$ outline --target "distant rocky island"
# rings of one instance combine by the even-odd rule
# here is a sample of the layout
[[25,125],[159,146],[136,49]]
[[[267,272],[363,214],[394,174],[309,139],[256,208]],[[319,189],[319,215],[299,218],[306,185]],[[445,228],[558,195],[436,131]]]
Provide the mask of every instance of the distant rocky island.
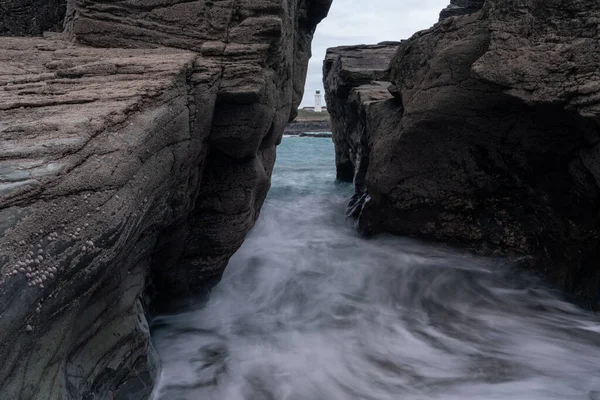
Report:
[[285,134],[290,135],[297,135],[301,136],[309,134],[310,136],[327,137],[331,137],[330,116],[327,111],[317,112],[300,109],[298,112],[298,116],[292,121],[287,124],[285,128]]

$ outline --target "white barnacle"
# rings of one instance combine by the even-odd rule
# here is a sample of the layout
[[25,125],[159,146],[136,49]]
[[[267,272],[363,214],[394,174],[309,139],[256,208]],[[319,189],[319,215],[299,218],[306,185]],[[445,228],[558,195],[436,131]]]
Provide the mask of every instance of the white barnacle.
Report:
[[44,285],[40,283],[39,286],[40,288],[44,288]]
[[31,330],[32,332],[33,328],[32,326],[28,324],[26,327],[26,331],[30,332]]
[[37,260],[41,261],[40,262],[44,261],[44,257],[40,255],[37,257]]
[[86,247],[84,246],[82,246],[81,250],[85,252],[86,251]]
[[38,251],[38,254],[43,254],[44,252],[44,250],[40,248]]

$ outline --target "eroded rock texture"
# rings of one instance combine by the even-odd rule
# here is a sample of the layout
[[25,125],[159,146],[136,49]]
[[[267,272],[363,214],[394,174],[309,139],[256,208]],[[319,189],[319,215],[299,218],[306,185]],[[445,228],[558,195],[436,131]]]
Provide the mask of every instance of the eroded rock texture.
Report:
[[323,72],[325,86],[327,89],[325,94],[331,119],[332,128],[336,152],[337,180],[352,181],[356,174],[357,194],[364,192],[364,173],[368,164],[367,128],[365,119],[366,115],[362,102],[366,108],[374,101],[387,99],[392,97],[387,89],[389,80],[389,63],[399,46],[400,42],[391,42],[375,45],[346,46],[328,49]]
[[[527,266],[541,271],[569,291],[597,306],[600,271],[599,265],[598,208],[600,204],[600,178],[598,144],[600,140],[600,33],[600,5],[594,1],[525,1],[491,0],[477,13],[448,19],[402,43],[390,64],[390,94],[381,91],[374,97],[359,98],[384,85],[379,83],[354,87],[349,97],[339,96],[338,77],[351,72],[325,67],[328,75],[325,79],[329,108],[356,107],[360,112],[334,121],[334,127],[355,119],[349,126],[334,130],[335,142],[359,143],[354,137],[359,129],[362,146],[351,152],[338,144],[338,176],[347,179],[349,167],[355,171],[352,178],[359,181],[367,163],[363,189],[357,189],[358,204],[352,204],[361,230],[366,233],[389,232],[461,245],[486,254],[508,254],[524,256]],[[356,153],[369,154],[367,159],[356,157]],[[352,164],[340,162],[345,156]]]
[[0,35],[14,35],[19,36],[40,35],[45,31],[62,31],[65,16],[67,0],[2,0],[0,3]]
[[131,370],[150,388],[156,365],[140,300],[153,251],[160,232],[175,220],[185,218],[195,199],[193,188],[186,189],[190,181],[199,184],[198,168],[206,150],[201,132],[190,130],[190,121],[196,116],[190,110],[188,81],[196,55],[177,50],[113,50],[72,47],[66,43],[36,39],[0,39],[0,171],[2,175],[0,221],[2,275],[0,289],[0,353],[4,361],[0,370],[0,392],[3,398],[26,399],[54,399],[87,398],[103,392],[106,398],[114,380],[131,385],[144,383],[126,380]]
[[145,315],[146,298],[188,293],[219,274],[255,222],[269,187],[275,152],[285,126],[300,101],[314,27],[327,13],[329,1],[278,0],[259,2],[210,1],[133,3],[128,1],[93,2],[69,1],[66,34],[73,42],[48,39],[0,38],[0,327],[0,399],[145,399],[151,390],[158,366],[150,341]]
[[476,12],[482,8],[486,0],[451,0],[450,5],[441,11],[440,16],[440,20],[451,17],[456,16],[464,15]]
[[[156,283],[158,291],[172,290],[188,283],[195,285],[211,276],[220,274],[230,256],[242,243],[247,232],[253,226],[270,185],[270,176],[275,159],[275,148],[289,119],[294,116],[302,96],[312,37],[316,23],[326,15],[331,0],[310,1],[284,0],[243,1],[221,0],[141,5],[128,2],[103,1],[99,2],[75,1],[70,4],[66,31],[77,42],[98,46],[144,47],[162,45],[192,50],[202,55],[197,74],[210,76],[211,86],[196,89],[204,97],[198,106],[210,108],[201,113],[210,115],[209,155],[200,195],[186,230],[179,224],[160,241],[166,252],[156,258]],[[174,263],[172,252],[175,246],[179,247],[175,258],[179,259],[179,253],[185,253],[177,268],[164,268],[165,263]]]

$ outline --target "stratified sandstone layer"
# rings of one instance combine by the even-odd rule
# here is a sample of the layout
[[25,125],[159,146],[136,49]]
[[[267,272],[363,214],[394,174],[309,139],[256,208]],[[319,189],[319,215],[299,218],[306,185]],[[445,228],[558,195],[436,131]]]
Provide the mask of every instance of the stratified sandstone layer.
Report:
[[211,1],[134,3],[129,1],[96,2],[69,0],[65,35],[70,41],[0,37],[0,325],[0,399],[146,399],[158,370],[145,318],[146,298],[187,294],[220,274],[256,220],[269,187],[276,147],[301,98],[312,37],[316,24],[326,15],[330,1],[279,0],[255,2]]
[[[350,114],[332,123],[336,126],[352,120],[370,121],[360,134],[362,146],[350,153],[338,145],[338,150],[347,155],[352,167],[338,161],[338,175],[346,180],[350,168],[356,171],[351,178],[361,180],[359,172],[366,168],[363,191],[357,190],[358,204],[352,203],[359,227],[365,233],[389,232],[466,246],[478,252],[524,256],[528,266],[542,272],[569,292],[591,301],[590,306],[597,307],[600,279],[600,240],[599,235],[600,177],[598,145],[600,141],[600,4],[590,0],[516,1],[487,1],[481,11],[467,15],[447,18],[428,31],[421,32],[401,44],[390,64],[390,94],[381,93],[376,101],[334,96],[339,90],[338,77],[350,72],[325,67],[329,108],[355,107],[359,117]],[[359,123],[334,131],[336,143],[359,143],[354,137]],[[358,94],[372,89],[360,85],[351,90]],[[357,163],[357,153],[370,155]]]
[[[302,96],[312,37],[316,23],[326,15],[331,0],[310,1],[282,0],[236,2],[222,0],[185,2],[143,6],[128,3],[73,1],[68,11],[66,32],[77,42],[98,46],[146,47],[158,44],[197,51],[204,60],[199,73],[212,75],[212,86],[195,89],[205,98],[198,106],[213,105],[215,111],[205,111],[211,131],[208,140],[210,148],[200,193],[191,218],[176,225],[162,237],[159,247],[165,250],[155,258],[155,286],[158,291],[171,291],[189,284],[193,286],[221,273],[228,259],[241,244],[257,217],[270,185],[270,177],[275,159],[275,147],[280,141],[286,123],[294,116]],[[164,267],[176,263],[176,268]]]
[[[51,399],[81,398],[107,392],[112,382],[150,387],[157,368],[140,299],[159,232],[175,220],[184,218],[196,199],[192,190],[184,190],[192,180],[198,184],[198,169],[206,149],[202,133],[189,129],[195,114],[190,109],[190,80],[196,56],[192,53],[170,49],[143,50],[97,49],[71,46],[67,43],[40,39],[0,39],[0,235],[0,263],[2,274],[0,281],[0,356],[4,360],[0,369],[0,391],[2,398]],[[135,381],[126,379],[132,372],[136,375]]]

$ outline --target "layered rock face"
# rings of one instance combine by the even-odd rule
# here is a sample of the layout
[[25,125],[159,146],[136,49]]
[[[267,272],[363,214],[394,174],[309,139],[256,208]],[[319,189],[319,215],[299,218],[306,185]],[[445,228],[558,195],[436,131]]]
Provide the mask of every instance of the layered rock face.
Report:
[[[174,2],[144,5],[110,1],[93,2],[77,1],[69,3],[65,33],[76,42],[97,46],[145,47],[159,45],[193,50],[202,56],[194,73],[206,82],[196,85],[195,92],[203,98],[196,103],[209,128],[205,130],[210,148],[200,194],[192,216],[188,221],[175,224],[172,231],[164,234],[159,244],[160,252],[155,259],[155,288],[160,292],[171,291],[189,283],[193,286],[221,273],[230,256],[241,245],[248,230],[253,226],[270,185],[270,176],[275,159],[275,146],[279,143],[286,123],[294,117],[302,96],[312,37],[316,25],[327,13],[331,0],[276,0],[235,2],[231,0],[212,1]],[[176,263],[178,268],[164,267]]]
[[[352,178],[365,184],[356,193],[363,200],[353,205],[359,227],[364,233],[389,232],[465,246],[482,253],[524,256],[525,264],[544,273],[552,280],[596,307],[599,286],[598,207],[600,203],[600,178],[598,145],[600,141],[599,4],[593,1],[519,1],[487,1],[481,11],[468,15],[450,18],[402,43],[389,65],[389,94],[381,90],[377,96],[361,99],[362,95],[385,85],[380,83],[352,87],[348,97],[340,96],[339,76],[350,75],[343,68],[343,56],[335,56],[333,49],[325,63],[328,106],[339,108],[356,107],[360,113],[350,113],[334,122],[335,142],[357,143],[355,126],[362,130],[360,145],[348,151],[338,144],[338,176],[347,180],[350,167],[355,171]],[[356,153],[369,154],[368,158],[356,157]],[[342,70],[326,67],[338,63]],[[354,118],[360,122],[343,125]]]
[[[352,181],[356,170],[366,170],[366,164],[362,161],[368,159],[368,151],[365,121],[363,121],[364,111],[360,110],[362,94],[369,92],[366,103],[376,100],[392,98],[387,89],[389,78],[389,62],[398,49],[400,42],[391,42],[373,45],[346,46],[328,49],[324,65],[323,76],[326,89],[325,96],[331,118],[332,129],[336,152],[337,180]],[[362,186],[362,182],[358,182],[358,186]]]
[[299,104],[315,25],[326,15],[330,2],[281,1],[245,2],[220,1],[164,2],[141,5],[126,1],[69,1],[65,35],[71,42],[54,39],[0,38],[0,332],[0,399],[145,399],[150,392],[158,369],[145,318],[146,297],[187,293],[219,274],[256,220],[270,184],[270,176],[284,126]]

